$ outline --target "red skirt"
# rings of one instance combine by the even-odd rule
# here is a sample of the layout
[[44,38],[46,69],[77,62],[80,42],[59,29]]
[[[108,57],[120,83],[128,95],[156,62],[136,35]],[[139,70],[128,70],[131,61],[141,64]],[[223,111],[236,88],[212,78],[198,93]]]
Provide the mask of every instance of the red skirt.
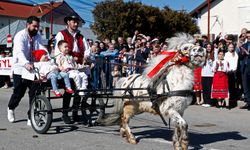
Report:
[[213,78],[212,89],[211,98],[216,98],[221,99],[228,98],[228,77],[226,73],[224,72],[218,71],[216,72],[215,73]]
[[201,84],[202,79],[201,75],[202,67],[200,67],[194,70],[194,85],[193,90],[196,91],[202,91],[202,82]]

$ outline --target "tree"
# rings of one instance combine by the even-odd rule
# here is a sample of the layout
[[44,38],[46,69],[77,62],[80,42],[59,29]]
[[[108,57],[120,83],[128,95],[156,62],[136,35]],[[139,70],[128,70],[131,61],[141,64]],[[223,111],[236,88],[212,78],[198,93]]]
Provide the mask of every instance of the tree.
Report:
[[108,0],[98,3],[93,11],[94,19],[94,24],[90,27],[97,35],[99,39],[109,38],[111,39],[115,39],[119,36],[127,37],[133,35],[134,31],[137,30],[142,33],[155,37],[156,36],[164,39],[171,36],[177,32],[187,32],[192,34],[197,32],[198,30],[197,26],[192,22],[192,18],[186,12],[182,11],[180,12],[174,11],[167,7],[161,10],[156,7],[144,5],[139,2],[123,2],[123,0]]

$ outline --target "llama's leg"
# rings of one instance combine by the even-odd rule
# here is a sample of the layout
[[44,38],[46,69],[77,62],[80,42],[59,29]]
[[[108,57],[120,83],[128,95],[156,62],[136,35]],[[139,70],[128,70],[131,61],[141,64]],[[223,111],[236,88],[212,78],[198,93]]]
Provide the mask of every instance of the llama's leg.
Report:
[[[124,120],[125,120],[124,113],[123,113],[123,110],[122,110],[122,114],[121,113],[120,134],[122,137],[126,137],[126,132],[125,131],[126,131],[124,126]],[[126,99],[126,100],[124,100],[125,102],[130,101]],[[123,104],[123,107],[124,107],[124,104]],[[117,109],[116,112],[118,112]],[[122,108],[122,109],[124,109]],[[116,102],[117,102],[117,101]]]
[[175,128],[173,138],[173,143],[175,150],[187,150],[188,148],[188,134],[187,132],[188,126],[186,122],[178,112],[174,110],[169,110],[169,115],[172,120],[173,124],[174,122]]
[[[120,134],[122,137],[126,137],[125,127],[124,129],[123,124],[122,122],[120,125]],[[123,117],[121,117],[122,119],[123,121]]]
[[174,147],[175,150],[181,150],[180,135],[180,128],[177,126],[175,126],[174,133],[172,138]]
[[157,112],[153,109],[152,108],[152,103],[148,101],[127,101],[124,103],[123,112],[121,118],[120,130],[120,134],[124,137],[126,137],[129,143],[134,144],[136,144],[137,143],[135,138],[133,134],[132,134],[130,129],[128,125],[129,123],[130,118],[135,115],[144,112],[149,112],[147,113],[157,114]]
[[188,142],[189,144],[188,137],[188,125],[184,119],[185,122],[186,123],[181,126],[181,138],[180,136],[181,140],[181,144],[182,150],[188,150]]
[[131,133],[131,129],[129,127],[129,121],[131,117],[138,113],[139,103],[140,102],[132,101],[129,101],[125,102],[121,119],[121,126],[120,130],[121,134],[123,137],[126,136],[127,141],[132,144],[136,144],[137,143],[135,138],[133,134]]

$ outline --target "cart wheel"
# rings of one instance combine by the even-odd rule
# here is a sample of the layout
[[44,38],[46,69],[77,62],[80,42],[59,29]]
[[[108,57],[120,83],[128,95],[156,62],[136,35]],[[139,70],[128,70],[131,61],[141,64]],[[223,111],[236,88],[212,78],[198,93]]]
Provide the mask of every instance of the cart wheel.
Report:
[[52,107],[49,100],[44,96],[40,95],[39,95],[32,101],[31,106],[31,121],[32,127],[37,133],[42,134],[46,133],[50,127],[52,122]]

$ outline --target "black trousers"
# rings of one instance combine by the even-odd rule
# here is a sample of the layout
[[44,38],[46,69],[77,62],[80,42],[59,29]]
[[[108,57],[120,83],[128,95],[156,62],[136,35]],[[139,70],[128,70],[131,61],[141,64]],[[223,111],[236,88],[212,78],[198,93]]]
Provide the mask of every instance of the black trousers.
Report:
[[[72,94],[70,93],[64,92],[63,97],[63,114],[67,115],[70,110],[70,104],[72,96]],[[77,110],[80,105],[81,101],[81,97],[77,94],[79,93],[75,93],[73,99],[73,104],[72,108],[75,110]],[[73,79],[70,78],[71,86],[72,89],[75,90],[76,90],[76,87],[74,82]],[[60,83],[59,84],[60,86]]]
[[229,92],[229,96],[230,100],[236,100],[236,96],[237,92],[235,87],[236,85],[236,72],[228,72],[228,78]]
[[10,76],[6,75],[2,75],[1,77],[0,75],[0,87],[4,86],[6,82],[8,85],[10,81]]
[[211,95],[212,81],[213,77],[202,77],[202,84],[203,94],[204,104],[208,104],[211,105],[212,103],[211,99]]
[[[69,107],[70,109],[70,105],[72,94],[65,92],[63,95],[63,114],[68,114],[68,112],[70,111]],[[74,94],[73,105],[73,109],[77,110],[79,106],[81,101],[81,97],[76,93]]]
[[250,104],[250,70],[248,70],[248,66],[247,68],[246,66],[242,76],[243,82],[244,93],[245,101],[249,106]]
[[[28,80],[21,78],[21,75],[17,75],[13,74],[14,89],[8,104],[9,109],[13,109],[14,110],[19,104],[21,100],[25,94],[25,93],[28,87],[29,89],[29,93],[28,91],[29,97],[29,107],[30,109],[30,105],[36,94],[37,88],[38,88],[38,84],[33,82],[34,81]],[[29,114],[29,110],[28,113],[28,115],[30,118]]]

